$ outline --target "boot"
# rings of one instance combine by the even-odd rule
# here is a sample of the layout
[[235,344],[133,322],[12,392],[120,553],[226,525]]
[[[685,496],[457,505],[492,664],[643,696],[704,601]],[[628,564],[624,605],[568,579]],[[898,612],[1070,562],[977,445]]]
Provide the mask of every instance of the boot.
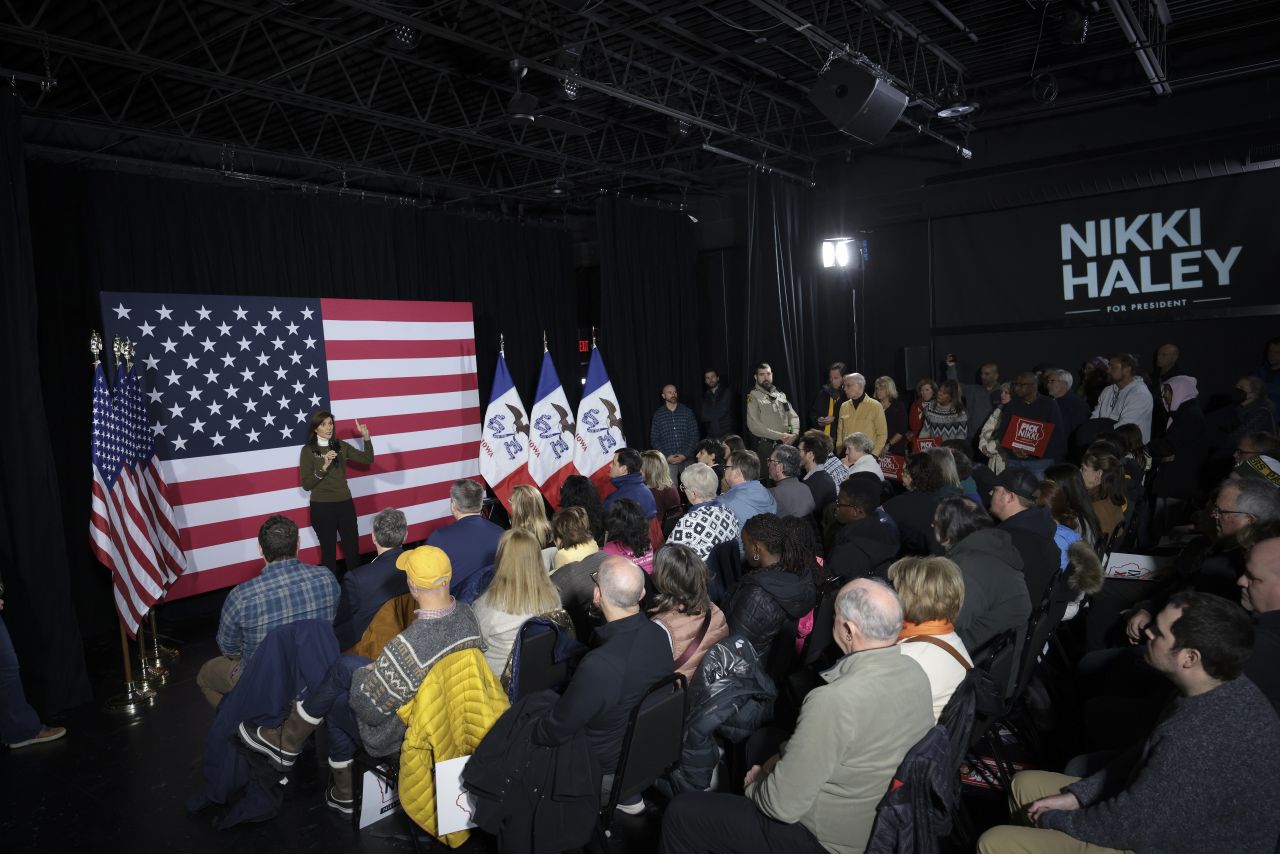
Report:
[[252,725],[249,721],[239,724],[239,736],[246,746],[266,756],[277,771],[286,772],[292,767],[306,740],[321,722],[322,718],[312,718],[304,712],[300,702],[294,704],[286,721],[279,727],[270,728]]
[[346,815],[352,814],[354,804],[352,759],[340,762],[330,759],[329,763],[331,770],[331,783],[326,792],[326,805]]

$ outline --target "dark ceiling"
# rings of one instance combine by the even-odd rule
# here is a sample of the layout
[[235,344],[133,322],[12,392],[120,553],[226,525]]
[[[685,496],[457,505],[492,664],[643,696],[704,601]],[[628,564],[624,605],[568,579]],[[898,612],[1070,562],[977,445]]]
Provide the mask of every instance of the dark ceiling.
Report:
[[[1280,5],[1273,0],[870,0],[839,2],[616,0],[399,0],[115,0],[6,1],[0,8],[0,69],[26,107],[25,137],[34,156],[66,162],[106,159],[120,166],[385,195],[455,208],[555,212],[609,189],[672,198],[700,194],[739,177],[745,160],[807,181],[817,162],[865,145],[838,131],[808,100],[809,87],[826,66],[849,63],[870,69],[909,94],[907,113],[882,145],[919,144],[956,158],[972,134],[1126,99],[1176,98],[1186,88],[1242,76],[1274,73],[1280,64]],[[935,110],[956,99],[980,101],[981,109],[960,119],[938,119]]]

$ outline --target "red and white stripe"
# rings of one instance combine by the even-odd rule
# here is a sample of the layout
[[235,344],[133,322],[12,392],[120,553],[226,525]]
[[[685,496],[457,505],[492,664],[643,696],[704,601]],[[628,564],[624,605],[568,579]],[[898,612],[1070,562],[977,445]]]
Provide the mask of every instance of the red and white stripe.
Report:
[[165,595],[165,588],[175,576],[167,564],[167,556],[164,552],[158,553],[153,545],[153,522],[139,493],[135,470],[125,466],[109,491],[96,466],[94,466],[91,496],[91,547],[96,556],[112,570],[114,594],[117,608],[130,634],[135,636],[139,624],[151,607]]
[[[369,427],[376,455],[372,466],[351,465],[346,472],[357,512],[362,551],[372,552],[371,519],[382,508],[396,507],[405,513],[409,526],[406,541],[419,541],[450,518],[449,489],[455,479],[478,476],[479,409],[472,310],[470,303],[322,299],[321,303],[330,401],[338,437],[360,448],[355,419]],[[256,538],[262,520],[280,512],[299,524],[301,561],[319,563],[319,548],[309,520],[309,494],[299,487],[299,457],[306,426],[297,424],[298,444],[283,448],[164,461],[159,465],[173,508],[179,543],[188,558],[187,571],[169,588],[169,600],[235,585],[255,574],[262,565]]]

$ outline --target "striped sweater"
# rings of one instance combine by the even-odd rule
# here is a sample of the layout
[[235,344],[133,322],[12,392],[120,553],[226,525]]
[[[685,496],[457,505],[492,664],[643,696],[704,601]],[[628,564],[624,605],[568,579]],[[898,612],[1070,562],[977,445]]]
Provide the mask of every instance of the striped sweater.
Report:
[[350,707],[356,719],[362,743],[371,756],[386,756],[398,752],[407,728],[396,714],[397,709],[412,699],[435,663],[452,652],[472,648],[485,649],[477,621],[470,606],[456,601],[454,611],[442,617],[416,620],[387,644],[371,670],[359,670],[353,676],[349,697]]

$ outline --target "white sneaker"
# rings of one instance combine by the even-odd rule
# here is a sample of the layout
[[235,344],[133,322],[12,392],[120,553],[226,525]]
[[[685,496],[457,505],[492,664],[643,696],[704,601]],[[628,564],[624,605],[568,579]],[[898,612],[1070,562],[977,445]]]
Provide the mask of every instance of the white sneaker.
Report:
[[644,813],[646,809],[646,805],[643,799],[631,804],[619,803],[615,806],[617,810],[629,815],[640,815]]
[[65,727],[48,727],[42,726],[41,730],[33,737],[25,740],[13,743],[7,746],[11,749],[18,749],[29,746],[48,742],[60,739],[65,736],[67,731]]

